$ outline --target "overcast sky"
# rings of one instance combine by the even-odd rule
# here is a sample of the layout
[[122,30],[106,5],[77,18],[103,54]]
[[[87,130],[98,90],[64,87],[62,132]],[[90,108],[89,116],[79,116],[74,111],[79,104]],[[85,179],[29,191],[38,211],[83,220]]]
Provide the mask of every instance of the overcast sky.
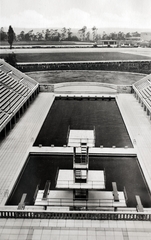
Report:
[[7,27],[11,24],[13,27],[32,28],[53,28],[55,27],[60,28],[64,27],[69,28],[82,28],[84,25],[91,29],[94,25],[98,28],[143,28],[147,28],[151,29],[151,0],[85,0],[0,0],[0,27]]

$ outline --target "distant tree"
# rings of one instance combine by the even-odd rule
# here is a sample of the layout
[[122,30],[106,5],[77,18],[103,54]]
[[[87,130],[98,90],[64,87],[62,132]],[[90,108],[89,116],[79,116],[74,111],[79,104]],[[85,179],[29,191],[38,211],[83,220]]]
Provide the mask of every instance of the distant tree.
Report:
[[42,30],[42,39],[45,40],[45,32],[46,31]]
[[83,38],[81,29],[77,31],[79,32],[77,33],[81,36],[79,36],[81,42]]
[[97,40],[101,40],[102,39],[101,34],[97,34]]
[[87,27],[85,25],[83,28],[78,31],[80,35],[81,40],[84,41],[85,40],[85,36]]
[[85,25],[82,29],[83,38],[83,42],[85,40],[85,36],[87,28]]
[[79,41],[79,38],[77,36],[73,35],[72,37],[71,35],[71,41]]
[[8,42],[10,45],[10,49],[12,49],[12,45],[15,38],[15,34],[13,28],[10,26],[9,25],[8,34],[7,32],[8,38]]
[[3,27],[1,27],[0,32],[0,41],[6,41],[7,39],[7,33],[5,32]]
[[4,60],[11,65],[15,67],[16,67],[17,63],[17,59],[15,53],[13,53],[9,54],[8,56],[6,56]]
[[125,37],[128,38],[132,37],[131,36],[130,32],[129,32],[127,33],[126,33]]
[[25,32],[23,31],[21,31],[20,34],[17,35],[17,40],[20,41],[24,41],[25,39]]
[[34,37],[33,30],[30,30],[29,32],[25,34],[25,41],[32,41]]
[[89,30],[86,34],[86,41],[90,41],[90,33]]
[[94,41],[96,41],[97,32],[97,28],[95,26],[92,28],[93,40]]
[[103,31],[102,40],[107,40],[108,36],[105,31]]
[[[60,39],[60,32],[59,34],[58,29],[46,29],[45,36],[45,40],[48,41],[59,41]],[[42,35],[44,36],[43,32]]]
[[125,34],[124,33],[120,31],[117,35],[117,40],[125,40]]
[[67,36],[68,34],[67,40],[70,41],[72,37],[72,35],[71,28],[68,28],[67,31]]
[[50,29],[46,29],[45,34],[45,39],[46,41],[49,40],[50,33]]
[[41,32],[37,32],[34,36],[34,40],[42,41],[43,39],[43,34]]
[[142,35],[136,31],[137,32],[133,32],[132,35],[134,37],[140,37]]
[[65,40],[66,38],[67,29],[65,27],[61,29],[61,33],[60,38],[61,40]]
[[117,34],[114,32],[113,32],[109,34],[109,39],[113,40],[117,40]]
[[50,31],[49,40],[54,41],[59,41],[60,39],[60,32],[59,34],[58,29],[51,29]]

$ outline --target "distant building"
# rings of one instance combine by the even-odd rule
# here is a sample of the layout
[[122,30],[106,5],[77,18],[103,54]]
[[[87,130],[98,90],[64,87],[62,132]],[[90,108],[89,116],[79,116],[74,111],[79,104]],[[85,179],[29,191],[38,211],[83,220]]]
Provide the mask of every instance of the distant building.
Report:
[[117,47],[117,42],[119,41],[115,40],[98,40],[95,44],[99,45],[103,47]]

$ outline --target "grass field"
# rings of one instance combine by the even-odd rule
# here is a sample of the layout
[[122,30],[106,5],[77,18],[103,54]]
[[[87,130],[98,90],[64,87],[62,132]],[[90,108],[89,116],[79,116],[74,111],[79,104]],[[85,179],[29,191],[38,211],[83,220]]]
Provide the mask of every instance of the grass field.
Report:
[[[38,53],[30,53],[30,49],[28,53],[16,53],[17,61],[20,62],[55,62],[74,61],[98,61],[107,60],[105,61],[114,60],[142,60],[146,59],[146,60],[150,59],[150,57],[133,54],[128,53],[116,52],[103,52],[91,52],[93,51],[81,52],[58,52]],[[0,54],[0,58],[4,58],[8,55],[6,54]]]
[[119,85],[129,85],[133,84],[137,81],[144,77],[144,74],[116,72],[98,71],[77,71],[73,70],[75,71],[51,71],[29,72],[25,74],[27,75],[34,79],[38,82],[44,84],[46,83],[51,84],[66,82],[92,82],[109,83]]
[[[28,45],[33,46],[38,45],[36,46],[52,45],[74,45],[79,44],[81,45],[86,43],[84,42],[82,42],[78,41],[80,42],[70,41],[15,41],[14,43],[13,41],[13,46],[26,46]],[[3,46],[9,46],[8,42],[6,41],[0,41],[0,45]],[[87,42],[87,44],[91,44],[93,43]]]

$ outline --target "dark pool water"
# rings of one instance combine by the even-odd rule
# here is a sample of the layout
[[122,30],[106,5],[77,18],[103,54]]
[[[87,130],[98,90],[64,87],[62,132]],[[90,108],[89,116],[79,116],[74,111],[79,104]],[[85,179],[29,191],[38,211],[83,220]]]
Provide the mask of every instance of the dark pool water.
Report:
[[[128,207],[136,207],[135,195],[139,195],[141,198],[144,207],[151,207],[151,200],[146,183],[145,182],[136,157],[102,157],[90,156],[90,160],[89,167],[92,170],[105,170],[106,178],[106,190],[112,191],[112,182],[116,182],[119,191],[123,191],[124,186],[127,192],[128,198]],[[32,206],[33,202],[33,198],[37,184],[38,185],[39,183],[40,189],[44,189],[45,184],[47,180],[51,180],[51,189],[55,189],[55,181],[58,167],[60,169],[72,169],[73,164],[72,161],[72,156],[62,156],[34,155],[30,155],[17,181],[16,185],[13,190],[8,200],[7,205],[17,205],[19,202],[23,193],[27,193],[26,203]]]
[[75,129],[92,130],[95,128],[96,139],[95,140],[95,146],[98,147],[102,145],[105,147],[113,147],[111,146],[122,147],[127,146],[132,147],[132,144],[126,128],[121,115],[115,99],[107,99],[109,98],[94,100],[82,99],[78,99],[74,100],[59,99],[55,100],[42,126],[35,142],[33,146],[38,146],[40,143],[44,146],[50,146],[52,143],[56,146],[62,146],[67,144],[67,139],[68,129]]

